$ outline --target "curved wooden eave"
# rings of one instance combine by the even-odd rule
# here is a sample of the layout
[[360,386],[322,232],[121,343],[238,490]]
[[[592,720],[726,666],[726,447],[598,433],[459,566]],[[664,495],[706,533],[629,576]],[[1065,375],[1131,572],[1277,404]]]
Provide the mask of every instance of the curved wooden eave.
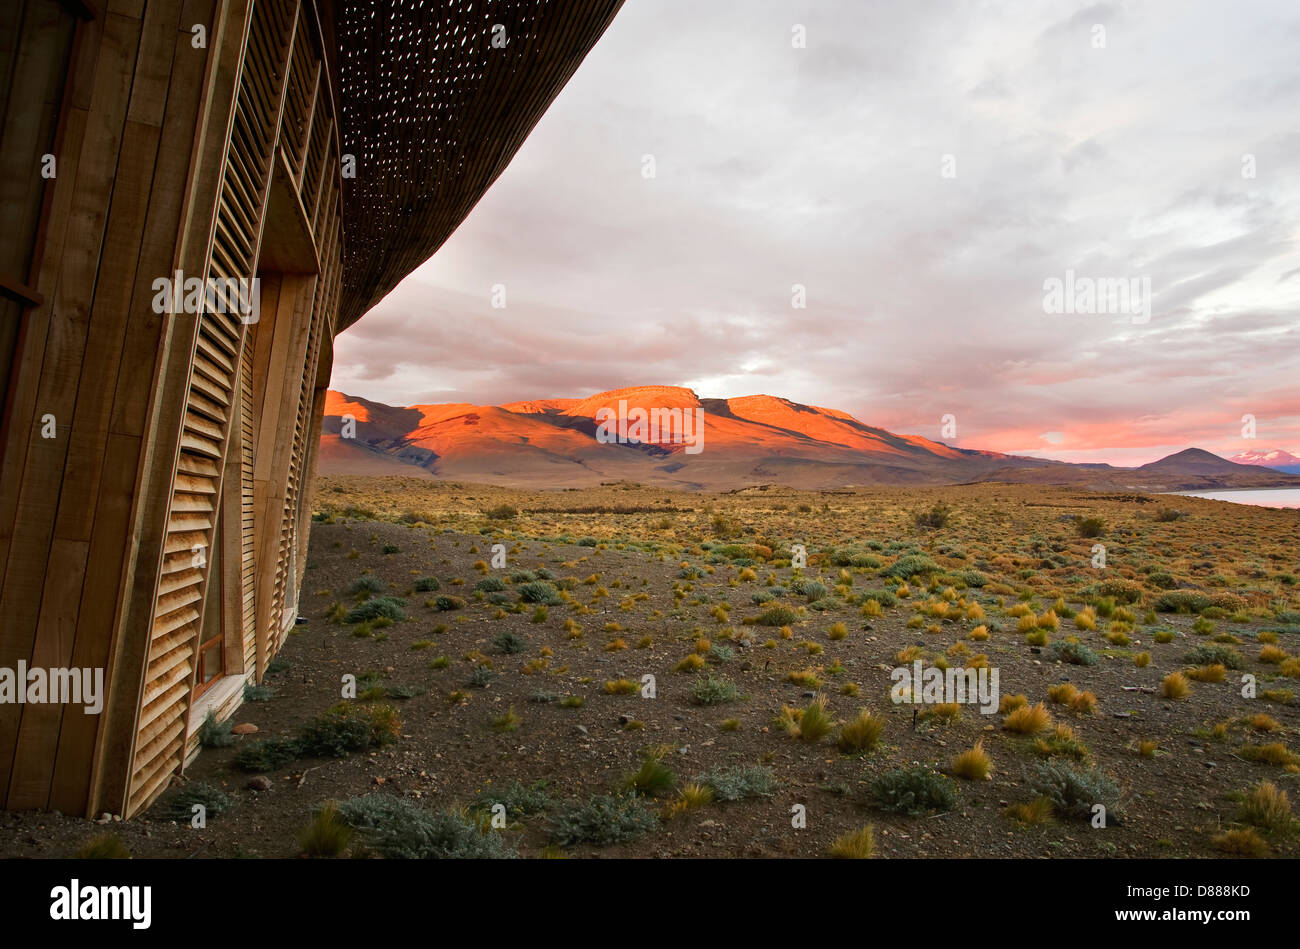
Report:
[[[343,179],[344,281],[335,333],[349,327],[443,244],[505,168],[538,121],[616,15],[624,0],[404,0],[375,4],[341,0],[335,6],[343,155],[356,155],[356,178]],[[491,45],[496,26],[505,26],[505,48]]]

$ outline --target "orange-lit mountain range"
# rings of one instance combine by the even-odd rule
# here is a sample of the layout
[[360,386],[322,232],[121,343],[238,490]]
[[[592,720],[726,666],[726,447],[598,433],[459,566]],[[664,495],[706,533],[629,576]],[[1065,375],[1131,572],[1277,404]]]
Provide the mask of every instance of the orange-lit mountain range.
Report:
[[[1067,464],[999,453],[956,448],[917,436],[899,435],[868,425],[843,412],[765,395],[703,400],[687,387],[643,386],[610,391],[582,399],[546,399],[487,406],[462,403],[394,407],[332,391],[327,396],[319,469],[320,474],[412,475],[422,472],[439,479],[541,488],[579,487],[620,480],[695,490],[724,490],[767,482],[811,489],[877,484],[918,485],[987,481],[1022,481],[1155,490],[1284,485],[1300,487],[1300,477],[1233,463],[1194,448],[1138,469]],[[661,431],[638,430],[636,409],[653,410]],[[620,402],[629,426],[619,438]],[[702,419],[702,435],[691,426],[696,418]]]

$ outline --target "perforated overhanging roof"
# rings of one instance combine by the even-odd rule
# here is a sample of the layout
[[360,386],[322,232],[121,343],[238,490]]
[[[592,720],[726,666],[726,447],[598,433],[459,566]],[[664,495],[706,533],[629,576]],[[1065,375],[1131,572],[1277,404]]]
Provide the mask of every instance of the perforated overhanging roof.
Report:
[[[335,10],[343,153],[356,155],[356,178],[343,180],[344,285],[336,331],[353,323],[444,242],[506,166],[521,144],[611,21],[624,0],[338,0]],[[505,38],[505,46],[493,46],[493,35]]]

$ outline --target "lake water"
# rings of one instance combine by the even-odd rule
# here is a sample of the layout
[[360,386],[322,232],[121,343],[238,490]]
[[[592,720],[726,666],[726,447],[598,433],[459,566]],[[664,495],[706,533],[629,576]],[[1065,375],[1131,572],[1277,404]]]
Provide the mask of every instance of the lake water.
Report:
[[1279,489],[1238,489],[1202,492],[1175,492],[1180,495],[1252,505],[1282,508],[1300,508],[1300,488],[1281,488]]

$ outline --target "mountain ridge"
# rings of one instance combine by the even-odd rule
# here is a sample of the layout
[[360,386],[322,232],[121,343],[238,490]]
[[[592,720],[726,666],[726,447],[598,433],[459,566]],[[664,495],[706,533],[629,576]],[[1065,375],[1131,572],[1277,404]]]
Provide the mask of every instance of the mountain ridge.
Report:
[[[765,394],[725,398],[701,398],[692,389],[675,386],[634,386],[577,398],[527,399],[494,406],[469,403],[420,404],[397,407],[328,389],[318,470],[321,474],[423,474],[440,479],[544,488],[579,487],[620,480],[695,490],[726,490],[770,482],[814,490],[875,484],[928,485],[992,481],[1075,485],[1086,488],[1167,491],[1209,488],[1299,486],[1300,477],[1255,465],[1239,464],[1194,447],[1133,469],[1094,464],[1082,465],[948,445],[919,436],[894,434],[839,410],[808,405]],[[637,428],[638,409],[645,410],[646,428]],[[618,425],[620,407],[626,411],[626,424]]]

